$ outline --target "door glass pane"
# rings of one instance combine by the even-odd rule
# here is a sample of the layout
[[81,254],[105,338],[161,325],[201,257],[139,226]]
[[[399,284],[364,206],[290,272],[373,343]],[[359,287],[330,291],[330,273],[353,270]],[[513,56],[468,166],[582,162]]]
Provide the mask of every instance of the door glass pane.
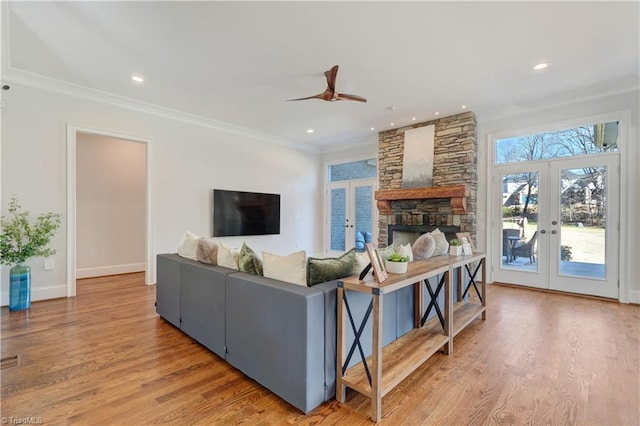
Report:
[[346,240],[345,242],[346,208],[346,188],[336,188],[331,190],[331,213],[330,224],[331,231],[330,246],[330,250],[341,251],[345,251]]
[[538,204],[538,173],[534,172],[519,173],[502,175],[502,240],[501,247],[502,257],[501,266],[506,269],[513,269],[526,272],[538,272],[537,256]]
[[356,251],[360,252],[365,251],[365,243],[372,241],[372,223],[373,201],[373,187],[369,185],[370,186],[359,186],[355,187],[355,243]]
[[605,275],[606,207],[606,167],[563,169],[561,173],[561,214],[560,245],[560,274],[564,275],[604,279]]
[[613,122],[601,123],[576,127],[563,130],[539,133],[496,140],[496,164],[510,163],[585,155],[599,154],[605,152],[618,152],[618,132],[619,122]]

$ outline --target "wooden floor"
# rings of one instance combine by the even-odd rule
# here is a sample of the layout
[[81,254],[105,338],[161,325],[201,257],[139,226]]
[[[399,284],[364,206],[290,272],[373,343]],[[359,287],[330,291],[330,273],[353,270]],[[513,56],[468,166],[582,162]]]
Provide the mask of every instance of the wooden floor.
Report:
[[[29,311],[10,312],[2,307],[2,336],[1,405],[3,422],[16,424],[28,417],[44,424],[94,424],[107,425],[168,423],[176,425],[199,424],[315,424],[330,425],[371,424],[368,400],[349,390],[346,404],[329,401],[305,416],[155,315],[155,286],[144,286],[142,273],[125,275],[78,281],[78,297],[33,303]],[[487,321],[478,320],[456,338],[454,355],[437,354],[383,399],[383,423],[391,425],[468,424],[515,424],[640,425],[640,307],[578,297],[494,285],[490,286]]]

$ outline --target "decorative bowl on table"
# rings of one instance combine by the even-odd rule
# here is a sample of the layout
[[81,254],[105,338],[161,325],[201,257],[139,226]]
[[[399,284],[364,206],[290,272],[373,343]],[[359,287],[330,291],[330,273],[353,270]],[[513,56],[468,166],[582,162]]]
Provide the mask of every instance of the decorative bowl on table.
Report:
[[385,260],[385,268],[388,273],[397,274],[401,274],[406,273],[408,264],[409,258],[401,255],[397,253],[394,253]]

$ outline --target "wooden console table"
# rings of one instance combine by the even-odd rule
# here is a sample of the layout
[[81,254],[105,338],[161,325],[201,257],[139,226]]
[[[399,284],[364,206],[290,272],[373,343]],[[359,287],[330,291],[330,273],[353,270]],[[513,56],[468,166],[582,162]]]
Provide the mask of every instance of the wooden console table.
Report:
[[[447,354],[453,353],[453,337],[479,316],[486,320],[486,260],[483,252],[464,256],[440,256],[410,263],[406,274],[392,274],[380,285],[372,278],[361,282],[356,275],[338,282],[337,294],[337,343],[336,400],[344,403],[347,386],[371,399],[371,418],[376,422],[381,421],[381,399],[442,347]],[[384,295],[408,286],[414,286],[414,329],[383,348],[382,344]],[[348,290],[372,294],[371,303],[360,325],[356,327],[349,308],[347,294]],[[371,314],[373,314],[372,355],[364,359],[360,336]],[[353,344],[346,355],[346,321],[348,317],[355,336]],[[351,356],[357,348],[364,361],[347,369]],[[473,285],[480,303],[472,303],[464,298]],[[452,273],[457,268],[457,299],[454,305]],[[428,279],[443,273],[442,277],[434,292]],[[427,309],[423,305],[423,288],[428,290],[431,300]],[[440,308],[437,301],[439,293],[444,287],[444,313]],[[481,267],[483,280],[479,289],[476,280],[476,276]],[[433,307],[438,315],[428,321],[424,320]],[[463,275],[469,279],[463,291]],[[470,266],[475,261],[477,265],[472,273]]]

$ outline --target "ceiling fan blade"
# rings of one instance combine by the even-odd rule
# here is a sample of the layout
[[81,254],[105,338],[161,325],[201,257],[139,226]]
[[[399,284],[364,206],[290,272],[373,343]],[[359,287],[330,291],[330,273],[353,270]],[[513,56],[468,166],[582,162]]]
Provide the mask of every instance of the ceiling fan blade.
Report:
[[367,102],[367,99],[363,97],[355,95],[346,94],[340,93],[339,92],[336,100],[348,100],[362,102]]
[[315,99],[328,100],[326,96],[326,93],[328,92],[323,92],[323,93],[307,97],[292,99],[286,100],[289,101],[298,101],[302,100]]
[[319,94],[307,97],[299,98],[295,99],[291,99],[288,101],[295,101],[313,99],[319,99],[327,101],[331,101],[334,96],[334,92],[327,90],[323,91],[325,92]]
[[338,70],[338,65],[334,65],[332,68],[324,73],[327,80],[328,90],[332,92],[336,91],[335,90],[335,82]]

